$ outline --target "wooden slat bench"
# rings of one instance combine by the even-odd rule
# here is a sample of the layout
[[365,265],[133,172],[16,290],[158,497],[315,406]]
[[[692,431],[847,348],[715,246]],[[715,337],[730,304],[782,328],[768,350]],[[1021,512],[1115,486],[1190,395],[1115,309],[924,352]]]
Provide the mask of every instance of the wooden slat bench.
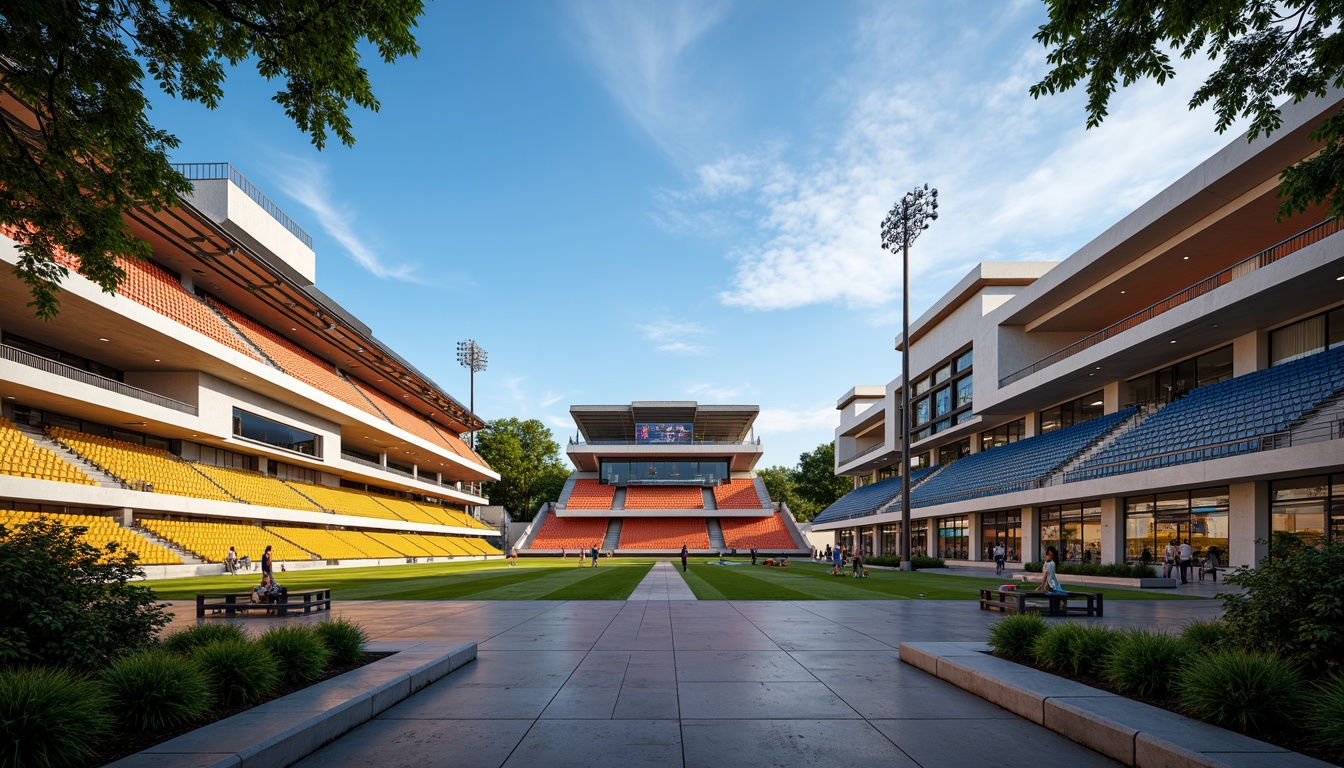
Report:
[[275,611],[277,615],[284,616],[300,610],[305,614],[315,610],[330,610],[331,604],[330,589],[290,590],[282,602],[264,603],[250,603],[251,592],[205,592],[196,594],[196,616],[203,619],[208,609],[216,613],[223,611],[229,617],[251,610]]
[[1028,611],[1038,611],[1050,616],[1067,615],[1103,616],[1103,597],[1102,593],[1070,592],[1051,593],[1026,590],[980,589],[980,609],[985,610],[996,610],[1008,613],[1024,613]]

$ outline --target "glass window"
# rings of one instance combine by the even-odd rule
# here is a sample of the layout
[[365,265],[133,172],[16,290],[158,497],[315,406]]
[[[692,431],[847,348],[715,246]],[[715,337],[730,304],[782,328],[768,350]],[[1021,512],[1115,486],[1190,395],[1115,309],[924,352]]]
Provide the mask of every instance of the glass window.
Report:
[[955,423],[960,424],[968,422],[974,418],[975,416],[974,412],[970,410],[964,410],[955,415]]
[[1326,343],[1326,315],[1322,314],[1273,331],[1270,335],[1270,366],[1284,363],[1323,351]]
[[993,559],[993,550],[997,544],[1002,543],[1005,547],[1007,561],[1021,562],[1021,517],[1019,512],[989,512],[980,514],[981,524],[981,559],[988,561]]
[[1125,498],[1126,559],[1132,563],[1151,564],[1160,563],[1162,553],[1169,542],[1189,541],[1193,549],[1196,562],[1213,555],[1222,566],[1229,563],[1228,488],[1224,486],[1189,491]]
[[918,426],[927,423],[931,418],[930,406],[931,408],[930,398],[923,398],[913,405],[914,418],[912,422],[912,426]]
[[984,451],[1021,440],[1025,430],[1025,419],[1022,418],[981,433],[981,442],[980,451]]
[[1204,386],[1231,378],[1233,374],[1233,347],[1229,345],[1200,356],[1196,360],[1196,371],[1197,386]]
[[934,416],[941,416],[949,413],[952,409],[952,392],[950,387],[945,387],[936,391],[933,397],[935,402],[934,411]]
[[952,364],[948,363],[940,368],[934,373],[933,380],[933,384],[936,385],[946,382],[951,377],[952,371]]
[[1344,344],[1344,307],[1328,312],[1327,319],[1327,344],[1329,349],[1335,349]]
[[1040,412],[1040,421],[1042,433],[1069,426],[1104,414],[1102,391],[1096,391],[1077,399]]
[[1315,545],[1327,539],[1326,521],[1327,514],[1331,506],[1329,477],[1316,476],[1274,482],[1271,486],[1271,536],[1276,539],[1286,535],[1298,536],[1305,544]]
[[946,559],[968,559],[969,553],[969,518],[965,516],[938,519],[938,552],[937,556]]
[[928,547],[929,519],[911,520],[911,551],[912,555],[927,556],[929,552]]
[[320,436],[235,408],[233,408],[233,435],[264,443],[279,448],[317,457],[321,457],[321,443]]
[[971,368],[973,361],[973,350],[967,350],[966,352],[956,358],[954,362],[955,371],[959,372],[967,370]]
[[726,460],[709,460],[705,461],[602,461],[600,468],[600,478],[602,482],[614,485],[639,484],[700,485],[715,485],[728,477],[728,464]]
[[938,452],[940,466],[941,465],[949,464],[970,454],[970,442],[968,438],[939,447]]
[[918,380],[913,390],[913,394],[917,396],[928,391],[931,385],[931,380],[927,376],[925,378]]
[[959,379],[956,383],[956,406],[960,407],[971,403],[973,392],[973,377],[969,375]]
[[880,531],[880,535],[881,553],[889,555],[899,554],[900,546],[900,534],[901,526],[898,524],[893,525],[889,524],[881,526]]

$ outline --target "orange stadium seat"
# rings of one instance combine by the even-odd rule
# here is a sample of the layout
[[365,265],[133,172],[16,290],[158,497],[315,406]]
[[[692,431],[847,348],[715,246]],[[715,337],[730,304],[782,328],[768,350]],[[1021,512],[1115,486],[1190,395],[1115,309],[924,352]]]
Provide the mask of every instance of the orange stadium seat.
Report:
[[198,299],[187,292],[178,279],[156,264],[119,258],[116,263],[125,271],[126,277],[118,287],[118,293],[254,359],[260,359],[258,355],[212,311]]
[[765,507],[757,492],[754,480],[748,479],[739,479],[713,488],[716,506],[721,509],[760,509]]
[[534,538],[530,548],[537,549],[590,549],[596,541],[599,547],[605,536],[609,521],[608,518],[594,518],[558,517],[552,514],[545,519],[541,529]]
[[794,549],[799,546],[776,511],[770,517],[732,518],[720,518],[725,544],[730,547],[740,549],[756,548],[769,550]]
[[615,491],[615,487],[610,485],[604,485],[595,479],[577,479],[566,504],[566,508],[577,509],[611,509]]
[[710,545],[705,519],[700,517],[680,518],[642,518],[628,517],[623,519],[620,537],[619,549],[645,549],[678,550],[685,544],[691,549],[708,549]]
[[250,341],[259,348],[286,373],[340,400],[375,416],[382,417],[372,405],[354,389],[350,382],[339,375],[335,367],[257,322],[225,304],[212,300],[211,304],[215,307]]
[[367,398],[394,424],[406,431],[416,435],[430,443],[475,462],[484,463],[477,455],[472,452],[460,438],[445,428],[437,427],[424,417],[364,382],[352,377],[349,381]]
[[703,491],[700,486],[663,486],[628,486],[624,508],[631,509],[704,509]]

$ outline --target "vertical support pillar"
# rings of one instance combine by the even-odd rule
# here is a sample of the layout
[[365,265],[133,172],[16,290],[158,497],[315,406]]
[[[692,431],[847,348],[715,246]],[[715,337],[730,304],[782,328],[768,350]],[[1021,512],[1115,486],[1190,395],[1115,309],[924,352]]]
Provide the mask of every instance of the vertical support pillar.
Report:
[[1101,542],[1100,563],[1105,564],[1125,563],[1125,532],[1124,513],[1122,499],[1115,497],[1107,497],[1100,500],[1101,510]]
[[967,515],[969,528],[968,531],[968,547],[967,556],[969,560],[974,561],[982,560],[985,554],[982,550],[982,528],[980,520],[982,513],[971,513]]
[[126,527],[132,526],[133,522],[133,512],[131,508],[120,508],[119,513],[121,520],[121,524]]
[[1041,558],[1040,551],[1039,519],[1036,509],[1032,507],[1022,507],[1021,512],[1022,556],[1023,564],[1030,562],[1039,562]]
[[1267,542],[1270,537],[1270,501],[1268,480],[1233,484],[1229,486],[1229,550],[1226,563],[1230,568],[1242,565],[1255,566],[1268,552],[1267,544],[1257,542]]

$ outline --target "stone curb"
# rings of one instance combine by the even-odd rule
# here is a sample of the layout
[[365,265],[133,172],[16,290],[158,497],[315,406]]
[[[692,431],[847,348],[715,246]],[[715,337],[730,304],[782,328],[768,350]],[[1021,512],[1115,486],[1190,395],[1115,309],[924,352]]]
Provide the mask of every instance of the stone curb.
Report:
[[477,657],[477,643],[459,643],[369,643],[369,651],[396,651],[394,655],[310,687],[208,725],[110,764],[104,768],[285,768]]
[[1316,759],[1139,702],[987,654],[988,647],[982,643],[924,642],[899,644],[899,659],[1128,766],[1139,768],[1307,768],[1330,765]]

